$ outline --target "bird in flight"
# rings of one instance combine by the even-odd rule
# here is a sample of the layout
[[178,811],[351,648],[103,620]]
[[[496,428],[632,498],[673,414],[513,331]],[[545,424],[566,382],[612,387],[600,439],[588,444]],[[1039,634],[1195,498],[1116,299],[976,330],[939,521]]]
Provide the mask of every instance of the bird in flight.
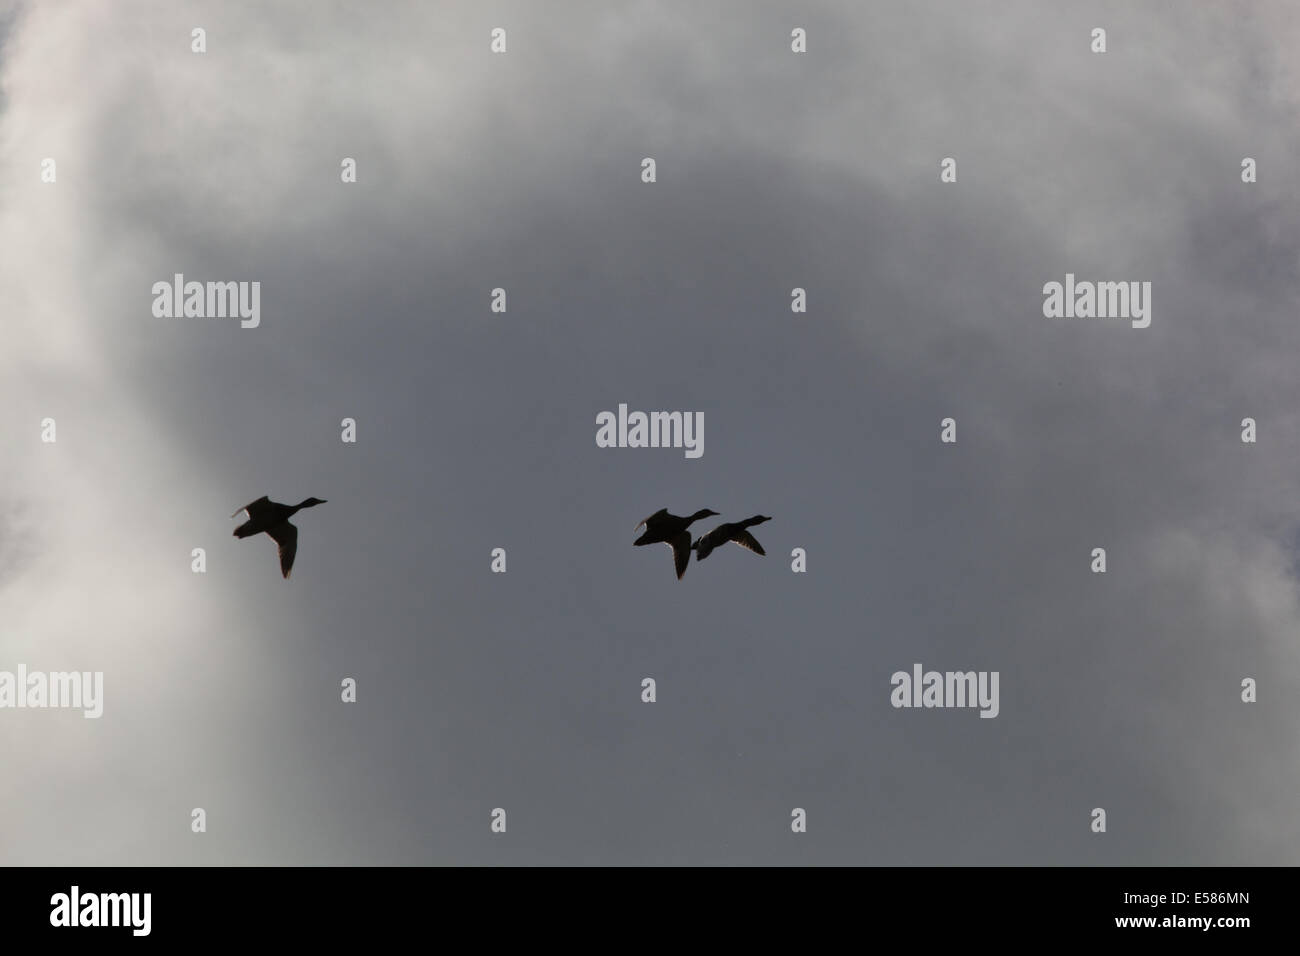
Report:
[[231,517],[236,517],[242,512],[247,512],[248,520],[233,531],[233,535],[241,539],[264,532],[277,543],[282,574],[285,579],[289,578],[296,554],[298,533],[296,527],[288,519],[302,509],[325,503],[325,500],[310,497],[297,505],[289,505],[270,501],[266,495],[234,512]]
[[696,552],[696,561],[703,560],[716,548],[729,541],[733,542],[760,555],[765,555],[765,551],[760,544],[747,529],[758,524],[771,520],[770,516],[757,515],[742,521],[721,524],[696,540],[690,547]]
[[691,545],[690,535],[687,529],[693,522],[719,513],[709,509],[702,509],[689,516],[678,516],[670,514],[666,509],[661,509],[639,522],[634,531],[644,525],[647,529],[634,543],[635,547],[655,543],[664,543],[669,544],[673,552],[676,573],[679,580],[683,577],[690,557]]

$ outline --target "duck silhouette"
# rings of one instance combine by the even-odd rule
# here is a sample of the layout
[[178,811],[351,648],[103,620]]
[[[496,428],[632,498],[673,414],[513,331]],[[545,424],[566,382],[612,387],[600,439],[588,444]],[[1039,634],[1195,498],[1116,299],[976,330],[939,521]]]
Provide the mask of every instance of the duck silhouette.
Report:
[[683,577],[690,558],[691,544],[688,528],[693,522],[719,513],[710,509],[702,509],[689,516],[679,516],[670,514],[665,507],[641,521],[634,530],[644,525],[647,529],[634,543],[635,547],[655,543],[667,543],[672,548],[676,573],[679,580]]
[[265,532],[277,543],[282,574],[285,579],[289,578],[296,554],[298,532],[296,527],[288,520],[302,509],[326,503],[323,499],[311,497],[295,505],[273,502],[266,495],[233,512],[232,517],[236,517],[242,512],[247,512],[248,520],[233,531],[233,535],[241,539]]
[[765,555],[765,551],[760,544],[747,529],[758,524],[771,520],[770,516],[757,515],[742,521],[720,524],[696,540],[690,547],[696,552],[696,561],[703,560],[716,548],[729,541],[737,544],[760,555]]

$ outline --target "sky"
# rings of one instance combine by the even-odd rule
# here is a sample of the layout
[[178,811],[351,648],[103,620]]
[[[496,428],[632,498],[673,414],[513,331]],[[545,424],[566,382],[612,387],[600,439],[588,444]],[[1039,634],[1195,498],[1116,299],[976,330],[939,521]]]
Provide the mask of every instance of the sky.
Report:
[[[340,3],[6,3],[0,22],[0,669],[103,671],[103,717],[72,710],[0,709],[0,863],[34,865],[392,864],[399,865],[1292,865],[1300,861],[1300,478],[1300,192],[1300,12],[1294,4],[1137,2],[686,3]],[[633,548],[635,522],[661,508],[722,512],[693,530],[761,513],[764,557],[726,546],[676,580],[667,547]],[[1044,283],[1078,279],[1152,282],[1152,325],[1043,316]],[[152,285],[179,272],[188,279],[261,282],[261,321],[154,316]],[[703,413],[705,451],[596,447],[596,415],[619,407]],[[999,673],[1000,713],[891,706],[891,674],[926,669]],[[231,511],[260,496],[328,501],[300,515],[297,563],[285,581],[268,538],[233,539]],[[807,313],[791,312],[792,288],[807,289]],[[507,289],[507,312],[489,310],[492,289]]]

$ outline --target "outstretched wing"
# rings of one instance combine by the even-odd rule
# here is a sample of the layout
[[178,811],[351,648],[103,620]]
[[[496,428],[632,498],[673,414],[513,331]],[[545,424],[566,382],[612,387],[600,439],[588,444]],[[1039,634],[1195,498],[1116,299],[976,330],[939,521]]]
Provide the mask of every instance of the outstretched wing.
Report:
[[643,519],[633,528],[634,532],[644,525],[648,525],[652,521],[668,513],[666,508],[661,508],[653,514]]
[[267,531],[268,535],[277,542],[280,562],[283,577],[288,579],[295,559],[298,534],[296,526],[286,521]]
[[683,576],[689,562],[691,551],[691,541],[689,532],[684,530],[677,535],[673,537],[669,543],[672,547],[677,578],[680,580]]
[[742,530],[736,537],[732,539],[737,544],[760,555],[765,555],[765,551],[757,540],[746,530]]
[[269,497],[264,495],[260,498],[239,509],[231,515],[232,518],[237,516],[242,512],[246,512],[251,520],[256,519],[270,504]]

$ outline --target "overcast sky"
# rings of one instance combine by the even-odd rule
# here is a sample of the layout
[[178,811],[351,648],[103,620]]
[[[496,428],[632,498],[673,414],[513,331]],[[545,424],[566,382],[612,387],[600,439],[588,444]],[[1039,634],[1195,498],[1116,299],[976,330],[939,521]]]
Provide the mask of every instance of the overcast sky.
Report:
[[[1300,13],[1293,3],[653,3],[140,3],[0,6],[0,669],[104,671],[104,713],[0,709],[0,862],[18,864],[1073,864],[1293,864],[1300,861],[1300,605],[1297,601],[1300,426]],[[667,547],[633,548],[635,521],[658,509],[774,518],[755,530],[767,557],[727,546],[676,580]],[[1042,287],[1066,277],[1152,282],[1152,325],[1044,318]],[[890,675],[913,667],[1000,673],[1000,713],[892,708]],[[151,285],[173,277],[261,282],[261,323],[153,316]],[[596,414],[619,407],[704,413],[704,451],[596,448]],[[294,576],[281,579],[270,540],[234,540],[230,512],[258,496],[329,499],[302,515]],[[808,289],[808,313],[790,312],[794,286]],[[507,53],[489,51],[491,28],[507,29]],[[488,311],[494,287],[507,289],[508,313]],[[957,183],[939,182],[942,158],[957,159]],[[357,159],[358,183],[340,182],[342,158]],[[1241,182],[1242,157],[1258,161],[1258,183]],[[939,442],[943,418],[957,419],[957,443]],[[808,53],[790,51],[792,28],[806,28]],[[1258,443],[1241,442],[1242,418],[1258,421]],[[807,833],[791,833],[792,808],[807,809]],[[342,678],[357,679],[357,703],[340,701]],[[1092,28],[1106,28],[1108,52],[1091,52]],[[791,549],[806,549],[807,573],[791,573]],[[1258,703],[1241,702],[1245,677],[1258,679]],[[207,53],[191,53],[192,28],[206,29]],[[641,182],[642,158],[656,158],[657,183]],[[1089,571],[1095,547],[1107,549],[1107,573]],[[339,440],[344,417],[357,420],[356,444]],[[507,833],[489,831],[495,807],[507,810]]]

